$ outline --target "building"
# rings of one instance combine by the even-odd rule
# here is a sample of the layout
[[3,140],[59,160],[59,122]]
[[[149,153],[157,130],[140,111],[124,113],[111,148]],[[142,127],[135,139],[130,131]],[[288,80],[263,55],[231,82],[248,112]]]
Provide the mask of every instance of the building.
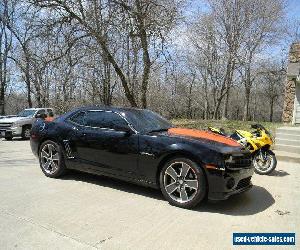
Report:
[[293,43],[290,48],[288,65],[287,72],[287,77],[285,87],[285,93],[283,113],[282,119],[284,123],[300,124],[300,42],[298,43]]

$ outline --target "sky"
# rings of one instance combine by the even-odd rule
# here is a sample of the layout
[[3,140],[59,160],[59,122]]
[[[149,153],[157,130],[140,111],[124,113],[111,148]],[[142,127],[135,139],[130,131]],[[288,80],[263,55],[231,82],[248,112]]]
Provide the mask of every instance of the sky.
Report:
[[[292,19],[296,19],[300,20],[300,0],[284,0],[286,1],[288,16]],[[206,5],[205,0],[190,0],[188,6],[187,11],[194,11],[198,9],[203,9],[207,8]],[[248,0],[250,1],[252,0]]]
[[[292,29],[295,29],[296,25],[300,26],[300,4],[300,0],[286,0],[286,17],[288,24],[289,25],[290,25]],[[274,56],[275,57],[282,57],[280,58],[287,57],[290,46],[291,43],[293,42],[291,38],[287,37],[286,37],[282,39],[281,43],[267,51],[267,53],[271,52]],[[299,33],[300,31],[300,27],[299,28]]]
[[288,16],[292,19],[297,20],[295,19],[300,20],[300,0],[288,0],[287,3]]
[[[299,27],[299,33],[300,31],[300,0],[283,0],[286,4],[286,19],[288,27],[286,31],[290,31],[296,27],[296,22]],[[287,58],[288,53],[290,45],[292,42],[292,38],[287,35],[283,37],[279,43],[268,48],[265,52],[265,56],[273,57],[278,58]],[[198,12],[202,12],[208,10],[207,1],[205,0],[188,0],[188,4],[184,13],[185,16],[194,16]],[[182,36],[181,41],[176,41],[179,43],[185,44],[186,42]]]

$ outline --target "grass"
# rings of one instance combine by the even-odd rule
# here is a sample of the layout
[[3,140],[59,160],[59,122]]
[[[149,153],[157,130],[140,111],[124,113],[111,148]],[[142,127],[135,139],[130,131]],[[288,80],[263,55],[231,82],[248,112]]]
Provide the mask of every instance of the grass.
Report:
[[259,122],[247,121],[225,120],[207,120],[195,119],[197,120],[189,119],[173,119],[172,122],[175,125],[179,127],[191,128],[196,129],[207,129],[208,127],[212,127],[221,128],[225,129],[228,133],[238,129],[239,130],[251,130],[251,129],[250,125],[253,124],[258,123],[262,125],[267,129],[273,134],[275,133],[276,128],[283,126],[283,123],[267,122]]

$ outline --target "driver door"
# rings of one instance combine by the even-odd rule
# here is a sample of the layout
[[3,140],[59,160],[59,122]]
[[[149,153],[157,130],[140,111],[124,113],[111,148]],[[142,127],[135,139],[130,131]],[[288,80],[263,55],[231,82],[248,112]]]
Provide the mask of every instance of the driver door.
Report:
[[129,129],[127,122],[118,114],[110,111],[94,110],[85,111],[84,118],[84,126],[76,126],[76,129],[73,129],[74,135],[72,140],[76,148],[78,158],[86,163],[93,170],[117,175],[134,177],[138,175],[137,171],[138,157],[138,135],[124,130]]

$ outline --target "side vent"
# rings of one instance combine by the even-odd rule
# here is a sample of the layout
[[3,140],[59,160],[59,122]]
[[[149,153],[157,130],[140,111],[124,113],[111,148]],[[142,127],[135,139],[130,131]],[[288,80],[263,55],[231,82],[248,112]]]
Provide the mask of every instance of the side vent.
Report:
[[70,146],[69,144],[69,140],[63,140],[64,145],[66,152],[67,158],[69,159],[73,159],[75,158],[72,151]]

